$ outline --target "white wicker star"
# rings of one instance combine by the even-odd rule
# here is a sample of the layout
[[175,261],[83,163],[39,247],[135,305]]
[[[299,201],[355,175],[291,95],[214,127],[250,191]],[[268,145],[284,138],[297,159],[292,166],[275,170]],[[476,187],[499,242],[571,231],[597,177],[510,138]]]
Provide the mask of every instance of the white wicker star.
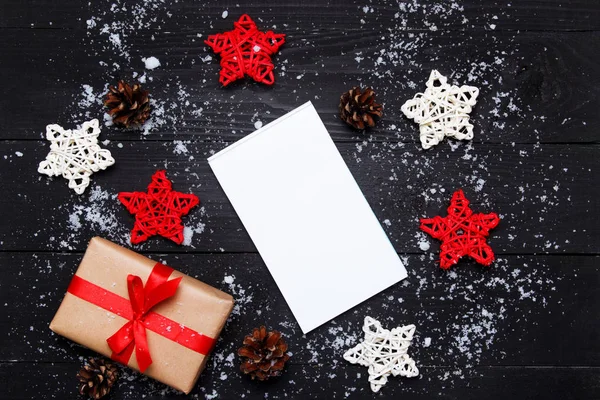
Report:
[[82,194],[90,183],[90,177],[92,173],[106,168],[113,165],[115,161],[108,150],[100,148],[98,144],[98,136],[100,132],[98,119],[94,119],[83,123],[81,129],[66,130],[55,124],[48,125],[46,129],[46,138],[51,142],[50,151],[44,161],[40,162],[37,172],[51,176],[62,176],[69,181],[68,186],[78,194]]
[[464,85],[460,87],[447,84],[447,78],[433,69],[426,84],[427,88],[424,93],[417,93],[414,98],[407,101],[402,105],[401,111],[409,118],[420,124],[420,138],[423,148],[427,149],[439,143],[445,137],[451,137],[461,140],[471,140],[473,136],[473,126],[469,122],[469,114],[476,102],[479,91],[476,87]]
[[359,364],[368,367],[370,385],[373,392],[377,392],[387,383],[390,373],[394,376],[415,377],[419,375],[415,362],[407,353],[409,347],[415,331],[415,325],[408,325],[395,328],[391,330],[384,329],[377,320],[367,316],[364,321],[363,330],[365,334],[364,340],[344,354],[344,359],[354,364]]

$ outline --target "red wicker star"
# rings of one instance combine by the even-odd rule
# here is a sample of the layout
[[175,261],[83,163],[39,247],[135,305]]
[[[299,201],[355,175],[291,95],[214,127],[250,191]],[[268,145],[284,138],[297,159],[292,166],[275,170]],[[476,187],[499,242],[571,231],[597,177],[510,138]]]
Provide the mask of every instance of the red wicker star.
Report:
[[479,213],[475,215],[469,207],[469,202],[460,188],[453,194],[450,205],[447,210],[449,215],[443,218],[439,216],[427,219],[421,219],[420,229],[433,237],[442,241],[440,255],[440,267],[447,270],[463,256],[469,256],[482,265],[490,265],[494,259],[494,253],[486,241],[489,231],[497,226],[500,218],[494,213],[485,214]]
[[152,177],[151,182],[148,186],[148,192],[120,192],[118,198],[131,214],[135,214],[135,222],[131,234],[131,242],[136,245],[155,235],[160,235],[173,241],[178,244],[182,243],[184,238],[181,217],[185,215],[200,202],[196,195],[177,192],[172,190],[172,182],[167,178],[165,170],[159,170]]
[[256,81],[269,85],[274,84],[273,64],[271,60],[271,55],[275,54],[285,41],[285,34],[276,34],[271,31],[263,32],[258,30],[257,26],[249,16],[244,13],[234,25],[234,30],[209,36],[205,43],[212,48],[215,53],[221,56],[221,68],[219,81],[225,86],[247,75]]

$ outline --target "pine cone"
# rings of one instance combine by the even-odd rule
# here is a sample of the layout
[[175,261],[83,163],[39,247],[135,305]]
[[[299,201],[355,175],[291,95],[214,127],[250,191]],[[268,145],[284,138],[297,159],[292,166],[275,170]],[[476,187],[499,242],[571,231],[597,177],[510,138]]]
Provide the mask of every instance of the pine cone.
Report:
[[97,358],[90,358],[87,364],[82,367],[76,376],[79,380],[79,394],[86,395],[93,399],[99,399],[107,395],[118,378],[118,368],[116,364],[108,360]]
[[375,103],[375,92],[370,88],[363,89],[360,87],[356,87],[343,94],[340,99],[339,111],[341,119],[351,126],[357,129],[363,129],[375,126],[375,118],[382,117],[382,105]]
[[140,85],[136,83],[132,86],[120,79],[117,87],[110,86],[104,104],[109,109],[108,113],[113,119],[114,124],[125,127],[126,128],[133,125],[141,125],[146,121],[150,113],[150,105],[148,91],[142,89]]
[[252,334],[245,337],[243,342],[243,346],[238,350],[238,355],[242,358],[241,371],[245,374],[250,375],[252,379],[256,379],[263,381],[273,377],[280,376],[285,365],[290,357],[287,351],[288,346],[282,338],[282,334],[277,331],[272,331],[267,333],[266,327],[262,326],[259,328],[255,328]]

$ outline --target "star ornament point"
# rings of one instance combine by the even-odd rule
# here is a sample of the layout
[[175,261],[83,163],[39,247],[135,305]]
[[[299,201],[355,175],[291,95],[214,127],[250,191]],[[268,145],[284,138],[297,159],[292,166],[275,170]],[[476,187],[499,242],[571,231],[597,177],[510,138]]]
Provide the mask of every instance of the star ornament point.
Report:
[[417,93],[414,98],[407,101],[401,106],[401,110],[407,118],[412,119],[419,124],[420,140],[423,148],[428,149],[436,145],[447,136],[460,140],[471,140],[473,136],[473,125],[469,123],[471,109],[475,106],[479,91],[477,87],[465,85],[459,87],[448,84],[447,78],[433,69],[426,84],[426,90],[422,93]]
[[94,173],[113,165],[115,161],[109,150],[103,149],[98,145],[98,137],[100,133],[99,122],[96,118],[82,124],[81,128],[66,130],[58,124],[46,125],[46,138],[50,143],[50,151],[44,160],[39,163],[38,172],[49,176],[61,176],[68,180],[68,187],[81,195],[90,184],[90,176]]
[[125,206],[130,213],[135,215],[135,222],[131,234],[131,244],[138,244],[155,235],[160,235],[178,244],[182,243],[184,239],[183,233],[184,229],[181,217],[187,215],[192,208],[199,204],[199,198],[193,194],[186,194],[172,190],[172,182],[167,178],[165,170],[159,170],[153,175],[147,192],[119,192],[118,197],[119,201]]
[[234,25],[234,29],[228,32],[211,35],[204,41],[217,54],[221,56],[221,68],[219,80],[224,87],[247,75],[256,81],[271,86],[275,80],[273,71],[274,67],[271,58],[285,42],[285,34],[277,34],[272,31],[262,32],[248,15],[244,13]]
[[344,359],[352,363],[368,367],[369,381],[372,391],[377,392],[386,384],[390,375],[408,377],[415,377],[419,375],[415,362],[407,353],[416,329],[415,325],[400,326],[389,330],[382,327],[380,322],[371,317],[367,316],[364,321],[363,329],[364,335],[363,341],[344,354]]
[[420,229],[434,238],[442,241],[440,248],[440,267],[447,270],[464,256],[469,256],[481,265],[488,266],[494,261],[494,254],[492,248],[486,243],[489,232],[499,224],[501,218],[495,213],[473,213],[469,206],[469,201],[460,188],[453,194],[450,204],[447,210],[448,214],[446,217],[422,218],[420,222]]

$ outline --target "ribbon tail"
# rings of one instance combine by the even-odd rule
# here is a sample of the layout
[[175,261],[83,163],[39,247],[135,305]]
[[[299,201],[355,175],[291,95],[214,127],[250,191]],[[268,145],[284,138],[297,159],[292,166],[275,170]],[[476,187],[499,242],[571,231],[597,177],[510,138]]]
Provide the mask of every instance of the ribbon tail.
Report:
[[152,359],[150,355],[146,334],[146,330],[145,327],[141,321],[133,321],[133,331],[135,339],[134,343],[135,349],[136,359],[140,370],[143,374],[152,363]]
[[133,322],[129,321],[118,330],[118,331],[106,340],[108,344],[113,353],[121,353],[134,341]]
[[124,350],[119,353],[113,351],[111,355],[111,359],[120,363],[124,365],[128,365],[130,359],[135,347],[133,342],[131,342]]
[[118,330],[117,332],[107,339],[107,343],[112,351],[111,358],[112,359],[124,365],[127,365],[134,349],[133,321],[129,321]]
[[156,287],[151,292],[147,292],[146,302],[145,305],[147,310],[149,310],[156,305],[169,298],[175,295],[177,289],[183,277],[180,277],[175,279],[162,283]]

